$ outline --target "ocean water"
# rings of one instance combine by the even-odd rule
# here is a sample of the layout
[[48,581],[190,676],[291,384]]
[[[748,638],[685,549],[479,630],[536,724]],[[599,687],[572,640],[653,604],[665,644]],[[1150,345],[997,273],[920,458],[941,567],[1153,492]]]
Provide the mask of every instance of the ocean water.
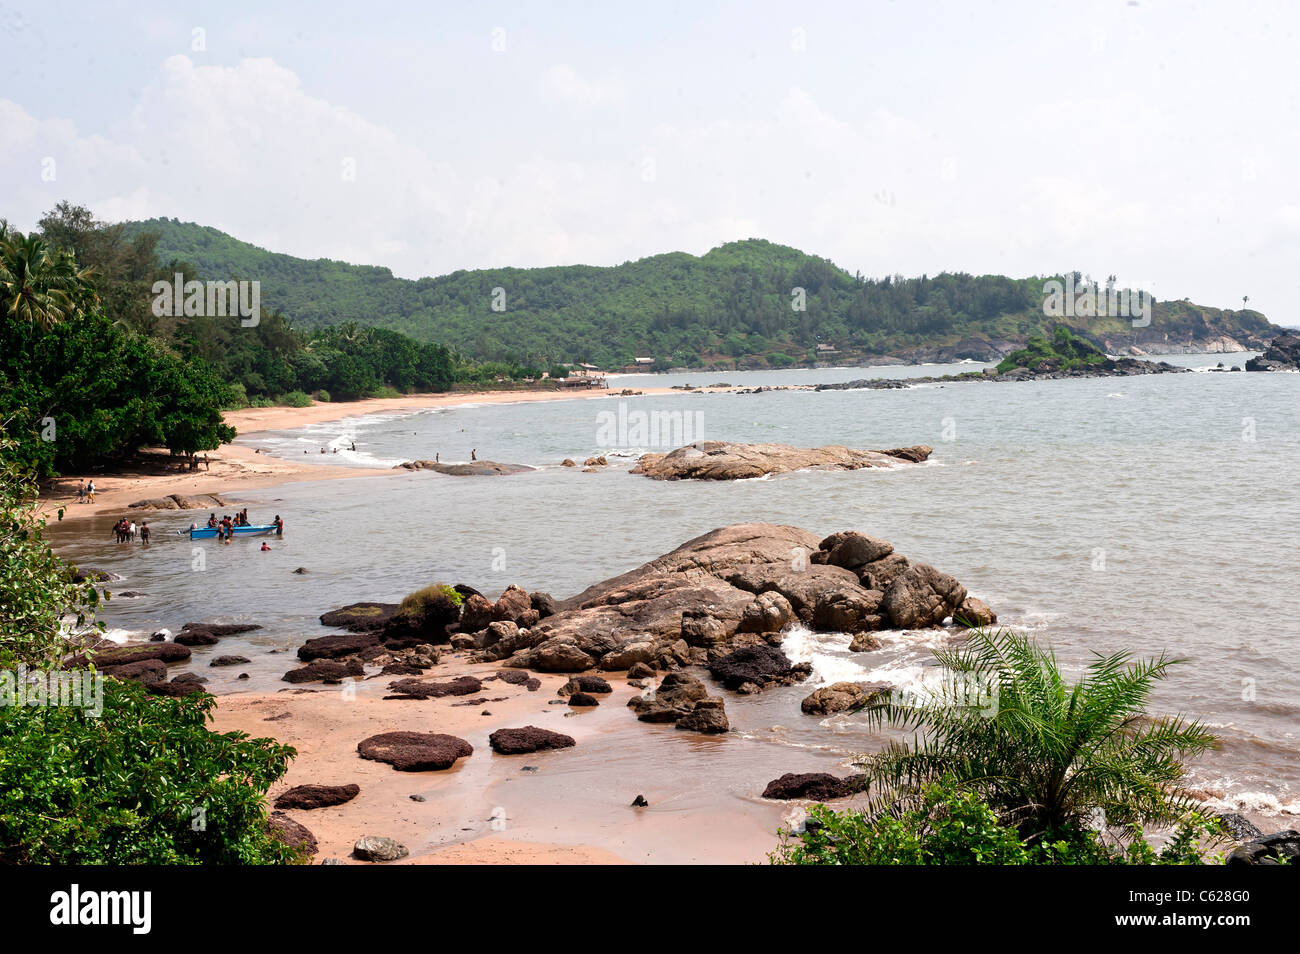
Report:
[[[907,390],[649,395],[574,401],[463,406],[403,416],[377,415],[240,438],[286,458],[307,451],[326,464],[373,467],[382,477],[285,485],[243,495],[255,523],[282,514],[287,535],[264,554],[255,539],[222,546],[156,531],[187,528],[192,514],[159,514],[151,547],[114,545],[110,518],[53,529],[63,556],[122,575],[115,588],[147,595],[111,601],[103,616],[116,637],[136,636],[198,620],[255,621],[265,629],[195,653],[194,664],[215,692],[280,689],[296,645],[321,633],[320,612],[361,599],[393,600],[431,581],[465,582],[493,596],[511,582],[562,597],[636,566],[712,528],[740,521],[788,522],[821,534],[852,527],[887,539],[901,552],[953,574],[1011,625],[1052,646],[1067,668],[1078,671],[1098,653],[1170,654],[1185,660],[1154,693],[1152,710],[1202,719],[1224,742],[1193,767],[1193,782],[1219,805],[1266,815],[1300,812],[1300,625],[1294,593],[1300,521],[1300,376],[1207,372],[1217,362],[1241,365],[1247,355],[1170,357],[1198,374],[1017,383],[922,385]],[[903,687],[923,676],[941,633],[889,634],[879,651],[850,655],[847,636],[794,632],[786,638],[786,652],[815,666],[809,684],[727,700],[735,731],[715,769],[730,796],[745,797],[783,771],[840,768],[882,740],[848,718],[804,716],[798,702],[816,685],[846,679],[885,680]],[[926,465],[844,473],[805,472],[743,482],[661,482],[627,474],[638,454],[682,444],[678,437],[883,448],[925,442],[936,449]],[[980,365],[615,377],[613,389],[725,382],[745,387],[949,373]],[[394,463],[416,458],[468,461],[472,449],[481,458],[537,467],[519,476],[467,478],[390,470]],[[244,653],[253,662],[232,670],[207,668],[211,653]],[[611,465],[591,474],[559,464],[604,453]],[[643,736],[671,771],[672,734]]]

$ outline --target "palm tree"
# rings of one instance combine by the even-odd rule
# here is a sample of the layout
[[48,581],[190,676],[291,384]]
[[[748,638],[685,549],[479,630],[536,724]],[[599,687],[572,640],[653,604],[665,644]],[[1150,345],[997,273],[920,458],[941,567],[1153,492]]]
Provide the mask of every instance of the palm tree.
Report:
[[1164,678],[1177,660],[1166,657],[1132,663],[1129,652],[1097,657],[1077,683],[1067,683],[1052,651],[1039,649],[1031,640],[1007,631],[974,630],[965,646],[935,654],[944,674],[943,689],[918,700],[887,698],[870,701],[862,710],[872,725],[890,724],[914,731],[912,744],[894,742],[860,761],[869,782],[869,814],[896,814],[918,804],[925,786],[941,780],[979,795],[1027,838],[1089,824],[1100,808],[1108,825],[1175,822],[1196,806],[1180,787],[1184,774],[1182,761],[1215,747],[1218,741],[1197,722],[1175,717],[1151,719],[1143,711],[1154,682]]
[[0,235],[0,307],[6,315],[47,330],[77,313],[93,296],[85,286],[91,270],[78,271],[71,255],[65,252],[55,252],[41,239],[15,233]]

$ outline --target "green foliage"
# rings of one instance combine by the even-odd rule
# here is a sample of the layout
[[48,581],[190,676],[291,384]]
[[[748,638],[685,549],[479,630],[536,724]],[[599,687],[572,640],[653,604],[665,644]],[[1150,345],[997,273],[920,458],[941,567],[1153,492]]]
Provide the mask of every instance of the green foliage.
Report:
[[308,407],[312,405],[312,400],[310,396],[301,391],[295,390],[281,395],[279,403],[285,406],[297,408]]
[[[873,790],[869,811],[874,816],[900,813],[922,798],[927,786],[947,778],[962,791],[973,791],[1028,837],[1088,824],[1100,814],[1110,826],[1176,822],[1195,809],[1195,802],[1179,787],[1184,776],[1183,759],[1199,755],[1218,743],[1198,722],[1175,717],[1150,718],[1144,708],[1154,682],[1165,677],[1176,661],[1165,657],[1132,663],[1129,652],[1097,657],[1078,682],[1067,682],[1053,654],[1012,632],[975,630],[960,648],[935,653],[943,674],[942,689],[926,700],[875,699],[862,709],[871,725],[891,724],[915,732],[911,743],[890,742],[880,752],[865,756],[861,763]],[[980,705],[967,704],[978,696]]]
[[332,398],[330,392],[322,388],[317,391],[315,398],[318,402],[328,403],[332,401]]
[[1193,813],[1183,818],[1159,852],[1144,839],[1141,825],[1130,825],[1116,843],[1107,843],[1105,834],[1072,824],[1042,837],[1023,839],[1014,828],[1004,826],[997,813],[973,791],[959,789],[947,781],[925,786],[917,803],[901,814],[874,816],[858,811],[836,812],[823,805],[812,806],[803,830],[781,829],[779,847],[769,855],[769,863],[784,865],[1195,865],[1221,862],[1221,855],[1213,851],[1226,842],[1221,822]]
[[101,598],[92,582],[75,583],[68,568],[54,554],[43,536],[47,518],[39,511],[36,482],[13,463],[9,454],[14,445],[0,434],[0,614],[0,669],[12,669],[20,664],[35,669],[55,668],[66,650],[68,636],[81,636],[102,628],[92,622]]
[[1021,367],[1034,371],[1067,370],[1104,364],[1108,359],[1103,352],[1084,339],[1074,334],[1065,325],[1058,325],[1053,331],[1051,339],[1036,337],[1030,338],[1024,349],[1013,352],[996,366],[999,374]]
[[[394,277],[388,269],[326,260],[308,261],[265,251],[214,229],[165,218],[129,224],[134,234],[156,234],[163,254],[194,262],[205,274],[260,276],[267,302],[291,315],[300,327],[311,328],[351,321],[390,328],[422,341],[439,340],[479,361],[502,361],[543,368],[578,360],[609,368],[627,366],[634,356],[657,356],[659,368],[714,363],[727,357],[764,356],[772,366],[784,366],[790,354],[812,363],[817,343],[829,343],[841,351],[840,358],[883,354],[922,345],[955,344],[966,338],[1025,340],[1029,336],[1049,336],[1056,321],[1043,310],[1045,277],[1017,278],[947,272],[933,277],[866,279],[799,250],[756,239],[725,244],[698,258],[681,252],[658,255],[610,268],[584,266],[466,271],[414,281]],[[1173,338],[1211,333],[1270,335],[1281,332],[1256,312],[1231,312],[1179,302],[1156,303],[1153,321]],[[1079,318],[1075,327],[1095,338],[1134,333],[1124,318]],[[492,288],[506,290],[506,311],[492,311]],[[803,287],[807,309],[794,311],[791,291]]]
[[268,739],[250,739],[245,733],[214,733],[205,726],[216,700],[203,692],[175,699],[147,695],[141,685],[108,678],[103,680],[103,709],[98,718],[79,706],[0,706],[0,864],[272,864],[299,860],[293,851],[267,831],[263,797],[268,787],[284,774],[294,750]]

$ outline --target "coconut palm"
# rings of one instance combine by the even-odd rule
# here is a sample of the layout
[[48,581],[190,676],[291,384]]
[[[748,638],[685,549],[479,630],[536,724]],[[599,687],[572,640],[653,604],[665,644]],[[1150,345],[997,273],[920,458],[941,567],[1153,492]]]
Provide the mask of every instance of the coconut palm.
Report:
[[78,271],[71,255],[65,252],[55,252],[42,240],[33,236],[25,237],[18,233],[0,235],[0,307],[7,316],[47,329],[76,314],[86,301],[89,270]]
[[1174,822],[1196,806],[1179,786],[1185,774],[1182,761],[1216,746],[1217,740],[1197,722],[1177,717],[1152,719],[1143,713],[1150,690],[1179,661],[1168,657],[1134,662],[1128,652],[1097,657],[1078,682],[1067,682],[1053,653],[1012,632],[975,630],[963,647],[935,653],[944,677],[941,690],[915,700],[894,697],[871,701],[861,710],[874,726],[889,724],[914,731],[912,743],[893,742],[861,762],[870,784],[869,813],[892,815],[918,804],[925,785],[946,778],[959,789],[973,790],[1027,838],[1091,823],[1100,809],[1109,825]]

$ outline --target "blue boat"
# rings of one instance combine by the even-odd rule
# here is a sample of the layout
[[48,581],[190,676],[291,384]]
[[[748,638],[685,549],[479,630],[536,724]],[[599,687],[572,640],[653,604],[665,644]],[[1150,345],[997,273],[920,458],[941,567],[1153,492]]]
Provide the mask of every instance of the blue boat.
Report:
[[[232,527],[232,535],[257,535],[274,534],[277,528],[275,524],[269,525],[258,525],[236,526]],[[204,527],[185,531],[176,531],[182,534],[188,533],[192,540],[199,539],[215,538],[219,535],[220,529]]]

